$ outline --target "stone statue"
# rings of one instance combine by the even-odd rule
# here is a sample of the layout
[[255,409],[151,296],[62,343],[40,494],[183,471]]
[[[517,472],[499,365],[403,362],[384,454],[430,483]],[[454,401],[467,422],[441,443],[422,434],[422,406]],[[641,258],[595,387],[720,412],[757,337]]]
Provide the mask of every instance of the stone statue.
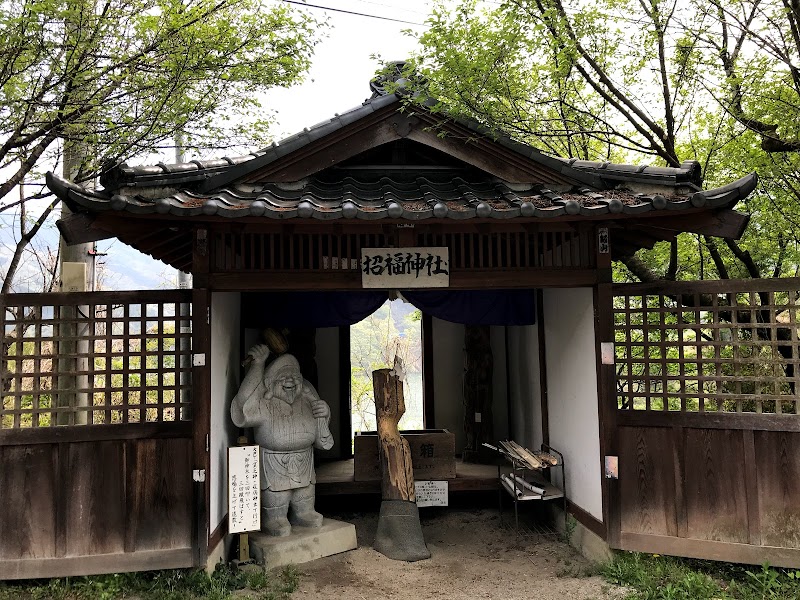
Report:
[[313,386],[303,378],[296,358],[289,354],[282,354],[266,365],[270,351],[267,345],[259,344],[249,350],[248,354],[253,360],[231,405],[231,418],[237,427],[254,427],[255,440],[261,448],[262,530],[273,536],[288,536],[291,532],[291,525],[307,527],[321,527],[323,516],[314,510],[315,494],[315,478],[313,462],[313,448],[330,449],[333,445],[333,438],[329,430],[330,408],[318,395]]

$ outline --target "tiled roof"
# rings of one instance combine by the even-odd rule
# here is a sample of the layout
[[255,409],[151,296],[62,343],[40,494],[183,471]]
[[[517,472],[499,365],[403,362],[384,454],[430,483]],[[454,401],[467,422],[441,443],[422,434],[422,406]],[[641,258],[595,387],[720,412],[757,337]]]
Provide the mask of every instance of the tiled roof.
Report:
[[[107,190],[128,187],[191,185],[207,192],[221,188],[260,168],[265,166],[385,107],[401,101],[396,94],[372,96],[359,106],[303,130],[249,155],[202,161],[196,160],[185,163],[130,167],[125,162],[102,176],[100,182]],[[524,157],[546,165],[568,177],[595,187],[613,187],[621,182],[675,185],[682,184],[699,189],[702,183],[701,166],[695,161],[686,161],[678,168],[577,160],[548,155],[535,148],[489,130],[477,122],[454,119],[452,121],[472,131],[487,136],[494,142]]]
[[207,193],[178,188],[156,198],[133,194],[115,194],[110,196],[101,192],[92,192],[52,174],[48,174],[48,186],[59,196],[83,209],[92,212],[109,210],[137,214],[167,214],[186,217],[205,215],[231,218],[266,217],[271,219],[310,218],[324,220],[343,219],[400,219],[404,220],[489,218],[504,219],[520,217],[548,218],[564,216],[636,215],[652,211],[731,207],[755,188],[758,178],[752,174],[723,187],[685,195],[663,194],[635,194],[629,191],[609,190],[600,192],[587,188],[577,188],[567,193],[558,193],[538,185],[510,187],[504,183],[487,178],[474,181],[435,175],[404,180],[383,177],[369,181],[348,177],[332,182],[311,178],[295,185],[269,184],[231,186]]
[[[382,85],[373,85],[374,95],[361,105],[249,155],[205,161],[132,167],[122,163],[101,176],[102,192],[88,190],[48,172],[47,185],[76,212],[110,212],[183,217],[219,216],[228,218],[311,219],[398,219],[402,220],[487,218],[494,219],[611,216],[697,208],[730,208],[755,189],[757,178],[754,173],[721,188],[701,191],[702,179],[700,164],[691,160],[678,167],[642,166],[578,160],[549,156],[534,148],[487,130],[478,123],[449,119],[459,132],[483,141],[483,153],[496,151],[515,165],[536,165],[529,184],[509,184],[490,174],[468,170],[439,171],[422,168],[411,178],[387,169],[384,177],[375,178],[353,170],[320,178],[319,173],[292,183],[277,183],[258,174],[277,161],[351,125],[374,115],[379,120],[398,113],[402,84],[395,94],[387,92]],[[416,113],[425,128],[434,117],[421,110]],[[550,174],[550,184],[544,181],[537,173]],[[270,181],[274,183],[242,183],[249,181]]]

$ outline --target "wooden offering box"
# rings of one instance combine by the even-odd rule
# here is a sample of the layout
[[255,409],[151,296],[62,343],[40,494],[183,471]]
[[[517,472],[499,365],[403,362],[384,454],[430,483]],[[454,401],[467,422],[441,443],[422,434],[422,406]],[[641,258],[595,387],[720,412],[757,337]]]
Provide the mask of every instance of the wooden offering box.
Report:
[[[408,441],[411,452],[414,480],[433,480],[452,479],[456,477],[455,453],[455,435],[446,430],[442,429],[433,429],[429,430],[401,431],[401,435]],[[355,434],[354,443],[354,481],[364,481],[381,480],[381,475],[378,458],[378,437],[376,432],[363,432]]]

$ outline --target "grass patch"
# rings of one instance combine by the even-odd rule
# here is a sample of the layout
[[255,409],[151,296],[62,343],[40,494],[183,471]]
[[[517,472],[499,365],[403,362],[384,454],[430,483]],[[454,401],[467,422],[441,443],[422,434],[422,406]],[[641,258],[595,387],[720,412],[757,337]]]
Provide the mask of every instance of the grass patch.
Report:
[[800,598],[800,571],[796,570],[732,564],[636,553],[618,553],[613,560],[603,568],[602,574],[608,582],[629,587],[633,591],[627,596],[627,600],[796,600]]
[[291,566],[277,572],[266,573],[262,571],[235,571],[227,567],[218,567],[211,576],[200,570],[174,570],[41,580],[6,583],[0,582],[0,600],[217,600],[247,599],[258,600],[285,600],[298,588],[299,572]]

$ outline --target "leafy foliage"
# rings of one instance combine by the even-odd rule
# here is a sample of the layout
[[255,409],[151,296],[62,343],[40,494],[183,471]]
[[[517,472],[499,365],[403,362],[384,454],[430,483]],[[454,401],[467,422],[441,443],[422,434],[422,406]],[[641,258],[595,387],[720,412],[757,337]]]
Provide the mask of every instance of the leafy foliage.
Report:
[[[269,122],[258,93],[272,86],[288,86],[298,81],[309,66],[320,23],[284,4],[255,0],[5,0],[0,21],[0,202],[24,179],[40,178],[43,170],[63,160],[65,173],[79,181],[93,180],[103,169],[136,155],[165,149],[177,136],[182,145],[198,152],[267,142]],[[28,244],[57,203],[53,201],[28,225],[22,213],[19,250]],[[50,194],[43,191],[25,195],[18,201],[0,205],[0,212]],[[4,291],[17,266],[12,261]]]
[[351,401],[353,417],[353,431],[374,431],[376,427],[375,407],[372,377],[372,371],[382,368],[393,368],[396,355],[402,360],[406,374],[406,412],[401,421],[401,429],[422,429],[421,389],[419,389],[421,381],[421,312],[416,310],[402,314],[399,305],[403,304],[401,300],[387,302],[373,314],[351,327]]
[[626,597],[632,600],[749,600],[764,599],[787,600],[800,597],[800,584],[797,571],[771,568],[765,563],[760,569],[750,566],[675,558],[635,553],[618,553],[610,563],[604,567],[602,575],[612,583],[629,587],[634,591]]
[[685,234],[674,244],[661,244],[616,268],[617,279],[688,279],[783,276],[797,274],[800,233],[800,151],[800,13],[780,0],[695,0],[686,4],[663,0],[601,0],[589,3],[566,0],[504,0],[497,2],[463,0],[457,3],[439,2],[428,22],[431,27],[419,37],[423,49],[415,60],[431,95],[439,100],[438,109],[479,122],[550,153],[585,159],[651,163],[676,166],[689,159],[701,162],[708,187],[723,185],[754,170],[760,174],[761,188],[740,207],[753,216],[743,241],[724,243]]
[[144,600],[230,600],[235,597],[263,600],[286,600],[298,587],[299,575],[295,567],[287,567],[276,573],[266,573],[262,570],[239,571],[220,565],[210,576],[201,570],[177,570],[91,576],[16,583],[0,583],[0,600],[113,600],[134,597]]

